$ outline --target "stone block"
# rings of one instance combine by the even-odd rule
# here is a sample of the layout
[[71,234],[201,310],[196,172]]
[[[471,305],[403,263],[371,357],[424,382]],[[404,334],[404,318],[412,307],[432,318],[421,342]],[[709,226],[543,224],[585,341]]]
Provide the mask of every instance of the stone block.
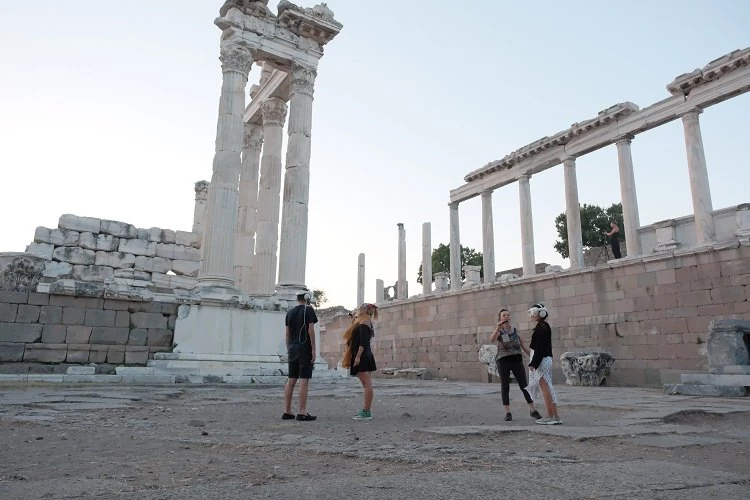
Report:
[[156,255],[157,243],[148,241],[143,239],[120,239],[119,252],[128,253],[138,256],[143,256],[152,257]]
[[66,333],[66,337],[65,342],[69,344],[89,344],[93,327],[89,326],[84,326],[76,325],[74,326],[67,326]]
[[65,214],[60,217],[58,225],[59,229],[65,229],[83,232],[85,231],[93,233],[99,233],[101,228],[101,220],[97,218],[87,217],[80,217],[70,214]]
[[18,305],[18,309],[15,322],[19,323],[36,323],[39,321],[40,311],[40,306],[22,304]]
[[105,327],[93,327],[90,341],[92,344],[109,345],[125,345],[128,341],[130,330],[127,328]]
[[149,241],[160,243],[173,244],[176,242],[176,235],[175,231],[167,229],[163,229],[155,227],[151,227],[149,231]]
[[86,310],[81,308],[75,307],[63,307],[63,314],[62,323],[66,325],[83,325],[84,323]]
[[112,364],[123,364],[125,361],[125,347],[118,345],[111,345],[107,351],[106,362]]
[[664,393],[671,395],[711,396],[716,397],[744,397],[747,393],[745,387],[717,386],[712,385],[690,384],[664,384]]
[[144,328],[134,328],[130,330],[128,345],[139,346],[145,346],[147,341],[147,336],[148,330]]
[[[116,269],[114,273],[114,278],[139,281],[150,282],[151,278],[151,274],[147,272],[141,271],[137,271],[134,269]],[[134,256],[133,262],[135,262],[135,258]]]
[[130,313],[127,311],[115,311],[115,325],[113,326],[119,327],[130,328]]
[[150,313],[136,312],[131,314],[131,327],[136,328],[158,329],[167,327],[167,319],[162,313]]
[[144,365],[148,362],[149,356],[149,351],[148,347],[131,346],[127,346],[125,352],[125,365]]
[[155,257],[151,258],[143,256],[138,256],[135,260],[135,269],[137,270],[149,272],[166,273],[172,269],[172,261],[166,258],[160,257]]
[[200,266],[200,261],[192,261],[176,259],[172,261],[172,271],[177,275],[182,276],[197,277],[199,272]]
[[51,229],[43,227],[37,227],[35,231],[34,242],[41,243],[48,243],[57,246],[77,246],[79,238],[79,233],[75,231],[56,229]]
[[158,244],[156,250],[156,255],[160,257],[171,259],[193,261],[200,261],[200,250],[194,248],[181,245],[169,244]]
[[38,344],[40,343],[30,344],[26,343],[24,351],[24,362],[57,363],[61,363],[65,361],[67,356],[67,344]]
[[115,319],[116,313],[114,311],[95,309],[86,309],[84,325],[96,327],[110,327],[115,325]]
[[110,252],[118,250],[119,245],[119,238],[106,234],[99,234],[97,235],[86,232],[80,234],[78,246],[85,249]]
[[80,247],[57,247],[53,252],[52,257],[54,260],[71,263],[71,264],[90,265],[95,265],[95,252],[92,250],[84,249]]
[[26,253],[46,260],[52,260],[53,257],[54,245],[46,243],[40,243],[34,242],[26,247]]
[[0,343],[0,362],[19,362],[23,360],[24,349],[25,345],[22,343]]
[[73,271],[73,265],[67,262],[50,261],[45,264],[45,268],[42,272],[42,277],[53,278],[66,278],[71,276]]
[[88,282],[104,282],[109,278],[113,277],[113,268],[107,266],[89,265],[91,266],[75,265],[73,267],[72,279]]
[[28,299],[28,304],[32,305],[36,305],[45,306],[49,304],[49,294],[43,293],[30,292]]
[[101,232],[113,235],[114,236],[122,238],[137,238],[138,234],[137,228],[133,225],[121,222],[109,220],[101,220]]
[[106,310],[125,311],[129,311],[130,302],[126,300],[106,299],[103,308]]
[[[95,375],[96,371],[96,367],[92,366],[70,366],[66,368],[65,375]],[[70,352],[70,346],[69,349]]]
[[70,346],[69,346],[66,359],[66,362],[71,363],[89,363],[90,351],[88,350],[75,350]]
[[709,334],[707,350],[710,371],[720,371],[724,366],[735,365],[750,365],[750,353],[747,339],[750,339],[750,321],[738,320],[714,320],[709,325]]
[[201,244],[201,236],[197,233],[182,231],[176,231],[176,244],[196,248],[200,248]]
[[43,325],[39,324],[2,323],[0,323],[0,343],[4,342],[31,343],[38,342],[41,338]]
[[10,323],[14,323],[16,320],[16,316],[18,308],[18,304],[14,304],[0,303],[0,322]]
[[0,303],[19,304],[24,304],[28,303],[28,299],[29,295],[27,292],[18,292],[4,291],[0,291]]
[[173,332],[165,328],[149,328],[147,335],[147,346],[157,346],[166,347],[172,345],[173,336]]
[[91,345],[89,355],[89,362],[94,363],[105,363],[107,358],[108,345]]
[[113,252],[97,251],[95,257],[95,265],[100,266],[105,266],[117,269],[126,269],[131,268],[134,266],[136,259],[135,255],[121,252]]
[[42,342],[49,344],[62,344],[66,343],[66,335],[67,327],[64,325],[43,325],[42,336]]

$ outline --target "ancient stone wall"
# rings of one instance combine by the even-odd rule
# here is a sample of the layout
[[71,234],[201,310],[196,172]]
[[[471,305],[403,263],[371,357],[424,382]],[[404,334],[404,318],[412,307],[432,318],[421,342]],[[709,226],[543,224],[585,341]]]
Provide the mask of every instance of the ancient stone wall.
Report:
[[[553,349],[559,384],[565,380],[560,373],[559,356],[566,351],[607,351],[616,358],[608,384],[644,386],[665,383],[678,379],[681,372],[707,370],[706,346],[709,322],[715,319],[750,319],[750,247],[736,243],[724,247],[664,253],[640,258],[619,260],[594,268],[545,274],[504,284],[481,285],[465,290],[383,304],[373,343],[378,368],[426,367],[435,376],[468,381],[486,381],[486,367],[478,361],[478,350],[489,340],[499,307],[509,308],[514,322],[528,342],[532,325],[525,311],[536,301],[543,301],[551,311],[550,322],[553,334]],[[344,325],[327,324],[321,351],[337,354]]]
[[155,352],[171,352],[178,304],[169,303],[116,300],[100,298],[84,298],[37,293],[15,292],[0,292],[0,372],[17,371],[19,364],[49,363],[56,364],[63,368],[67,364],[145,365]]

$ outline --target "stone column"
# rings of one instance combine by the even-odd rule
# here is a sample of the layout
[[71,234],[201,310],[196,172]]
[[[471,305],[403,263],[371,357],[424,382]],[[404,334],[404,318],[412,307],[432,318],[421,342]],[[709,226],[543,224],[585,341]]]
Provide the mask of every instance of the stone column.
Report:
[[281,98],[271,97],[262,104],[264,147],[260,167],[260,176],[258,198],[257,232],[253,272],[254,276],[252,286],[254,293],[261,295],[269,295],[273,294],[276,281],[277,256],[279,233],[280,196],[282,163],[281,156],[283,129],[287,112],[286,103]]
[[382,304],[384,301],[384,281],[381,279],[376,279],[376,294],[375,303],[378,304]]
[[360,253],[358,257],[358,263],[357,296],[357,307],[364,303],[365,283],[365,253]]
[[494,229],[492,209],[492,190],[486,190],[481,193],[482,210],[483,264],[484,283],[493,283],[495,279],[494,237]]
[[699,121],[699,115],[703,111],[697,107],[682,115],[686,147],[688,168],[694,212],[697,244],[699,245],[712,242],[715,234],[712,203],[708,176],[705,155]]
[[638,205],[631,150],[632,135],[626,135],[617,139],[616,144],[617,148],[623,217],[625,234],[626,254],[628,257],[642,255],[642,250],[640,238],[638,230],[640,226]]
[[235,257],[234,275],[237,287],[241,292],[248,294],[252,293],[254,280],[252,274],[255,249],[255,235],[257,227],[257,207],[259,168],[262,139],[262,126],[258,124],[245,123],[244,143],[240,179]]
[[522,174],[519,178],[519,195],[520,207],[521,229],[523,274],[524,278],[535,274],[534,237],[533,232],[532,205],[530,187],[530,174]]
[[309,194],[312,115],[313,95],[316,70],[293,63],[291,71],[290,106],[283,205],[282,210],[281,233],[279,260],[279,276],[277,292],[292,296],[296,290],[305,287]]
[[253,59],[249,50],[241,46],[227,44],[222,46],[220,59],[222,63],[223,80],[220,101],[215,154],[213,164],[213,171],[208,195],[205,234],[203,240],[201,265],[198,280],[201,288],[214,287],[229,289],[234,288],[234,250],[237,215],[238,189],[244,128],[243,114],[245,110],[245,89]]
[[461,289],[461,260],[460,237],[459,221],[458,202],[449,203],[450,219],[450,241],[449,245],[450,255],[450,281],[451,289],[456,290]]
[[564,165],[564,176],[566,203],[567,232],[569,247],[569,255],[571,268],[575,269],[583,267],[583,257],[582,234],[580,214],[580,208],[577,184],[575,157],[567,157],[563,159]]
[[398,270],[397,293],[398,299],[404,299],[408,297],[406,278],[406,246],[405,231],[403,223],[397,223],[398,231]]
[[428,295],[432,293],[432,283],[433,279],[432,266],[431,231],[431,223],[427,222],[422,224],[422,276],[423,294]]
[[197,234],[202,238],[204,233],[207,202],[209,186],[209,182],[202,180],[195,183],[195,196],[194,217],[192,229],[192,232]]

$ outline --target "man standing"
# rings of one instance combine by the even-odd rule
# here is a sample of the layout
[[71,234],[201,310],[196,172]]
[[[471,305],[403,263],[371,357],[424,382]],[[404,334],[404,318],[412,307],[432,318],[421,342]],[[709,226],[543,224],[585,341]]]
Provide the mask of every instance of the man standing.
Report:
[[306,407],[309,381],[311,377],[315,360],[315,337],[314,324],[318,322],[314,308],[310,305],[311,293],[305,289],[297,292],[296,296],[298,304],[287,312],[285,323],[285,335],[288,354],[288,378],[284,392],[285,411],[282,416],[283,420],[295,419],[295,415],[291,411],[291,407],[294,389],[298,379],[300,379],[299,400],[299,411],[296,416],[296,421],[312,421],[318,418],[308,413]]

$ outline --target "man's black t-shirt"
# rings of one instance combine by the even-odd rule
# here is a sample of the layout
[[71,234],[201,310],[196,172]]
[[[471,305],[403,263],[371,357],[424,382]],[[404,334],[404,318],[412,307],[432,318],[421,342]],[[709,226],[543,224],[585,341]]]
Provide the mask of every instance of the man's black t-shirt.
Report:
[[312,353],[308,331],[308,325],[317,323],[318,321],[314,308],[309,305],[300,304],[287,311],[285,325],[289,327],[290,331],[289,348],[293,348],[297,346],[304,346]]

